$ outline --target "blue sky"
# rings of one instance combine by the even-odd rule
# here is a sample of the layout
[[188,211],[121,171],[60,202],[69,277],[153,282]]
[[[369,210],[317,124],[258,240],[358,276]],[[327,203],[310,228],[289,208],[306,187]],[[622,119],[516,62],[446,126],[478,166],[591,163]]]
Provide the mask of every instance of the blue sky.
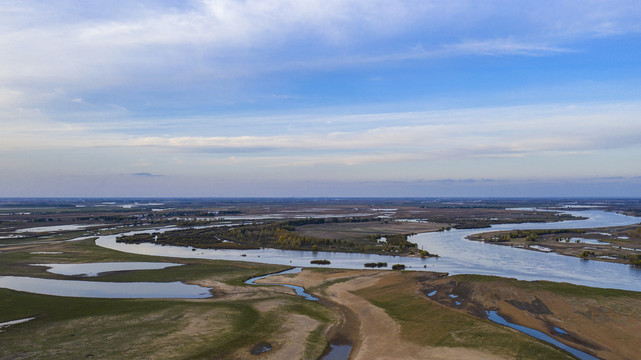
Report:
[[0,165],[0,196],[641,196],[641,8],[636,1],[428,1],[284,0],[136,1],[38,1],[1,1],[0,6]]

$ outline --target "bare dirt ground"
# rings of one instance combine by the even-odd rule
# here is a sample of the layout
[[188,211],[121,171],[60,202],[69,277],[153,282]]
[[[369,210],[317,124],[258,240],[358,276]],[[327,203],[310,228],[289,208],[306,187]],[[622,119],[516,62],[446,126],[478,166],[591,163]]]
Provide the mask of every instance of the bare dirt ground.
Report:
[[288,276],[270,277],[269,283],[284,283],[302,286],[309,289],[317,287],[328,281],[347,280],[333,284],[324,289],[323,293],[327,300],[337,303],[348,309],[356,315],[360,325],[356,330],[349,334],[353,343],[353,347],[350,359],[356,360],[361,359],[503,359],[498,356],[473,349],[423,346],[409,342],[401,338],[399,325],[382,309],[353,293],[353,291],[373,286],[384,286],[386,282],[397,281],[392,272],[360,271],[338,271],[323,273],[305,270],[294,277]]
[[321,324],[317,321],[304,315],[294,314],[288,316],[284,323],[280,327],[277,341],[270,342],[272,349],[264,354],[256,355],[249,355],[245,348],[238,352],[233,358],[236,359],[252,359],[269,360],[292,359],[303,359],[304,355],[306,340],[309,334]]

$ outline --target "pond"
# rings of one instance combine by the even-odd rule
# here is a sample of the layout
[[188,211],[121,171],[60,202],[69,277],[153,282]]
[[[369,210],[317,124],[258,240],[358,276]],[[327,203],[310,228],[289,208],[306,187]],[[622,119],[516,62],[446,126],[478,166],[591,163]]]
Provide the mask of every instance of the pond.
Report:
[[469,235],[487,231],[522,229],[557,229],[588,228],[627,225],[641,222],[641,218],[633,217],[601,210],[592,209],[583,211],[565,211],[573,215],[588,217],[588,220],[575,220],[551,223],[502,224],[483,229],[456,229],[439,232],[422,233],[411,237],[410,241],[418,243],[418,247],[439,255],[439,258],[423,258],[375,255],[371,254],[282,250],[266,248],[255,250],[225,250],[195,249],[190,247],[164,246],[149,243],[141,244],[125,244],[116,242],[117,235],[100,236],[96,241],[97,245],[120,251],[139,254],[183,258],[197,258],[239,261],[247,261],[303,267],[329,267],[310,264],[310,260],[321,259],[331,260],[331,268],[363,269],[366,262],[386,262],[390,264],[404,264],[408,270],[446,272],[452,274],[472,274],[491,275],[514,278],[521,280],[545,280],[559,282],[566,282],[586,286],[641,291],[641,270],[624,264],[585,260],[556,254],[466,240]]
[[125,283],[89,281],[48,279],[27,277],[7,276],[0,276],[0,288],[5,288],[13,290],[48,295],[75,297],[102,298],[207,298],[212,296],[209,288],[193,285],[185,284],[181,282],[137,282]]
[[608,242],[603,242],[596,239],[590,239],[575,237],[569,239],[570,244],[571,243],[581,243],[595,245],[612,245]]
[[65,264],[30,264],[33,266],[39,266],[48,267],[47,271],[56,274],[71,276],[81,276],[94,277],[107,272],[138,270],[154,270],[183,265],[184,264],[172,263],[148,262],[103,262],[101,263],[87,263]]
[[96,224],[82,225],[73,224],[69,225],[61,225],[47,226],[26,228],[15,230],[15,233],[40,233],[44,232],[65,231],[69,231],[85,229],[85,228],[104,225],[105,224]]

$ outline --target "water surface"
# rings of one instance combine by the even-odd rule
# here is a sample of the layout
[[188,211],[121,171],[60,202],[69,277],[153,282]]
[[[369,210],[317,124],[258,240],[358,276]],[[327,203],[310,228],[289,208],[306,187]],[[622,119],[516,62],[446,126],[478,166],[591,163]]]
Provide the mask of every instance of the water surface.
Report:
[[15,290],[47,295],[96,298],[204,298],[211,297],[210,288],[186,284],[177,281],[160,283],[150,282],[137,282],[125,283],[67,280],[47,279],[27,277],[7,276],[0,276],[0,288]]
[[570,353],[581,360],[600,360],[596,357],[566,345],[544,333],[521,325],[510,323],[498,315],[496,311],[486,311],[489,320],[502,325],[507,326],[521,332],[538,339],[549,343]]
[[302,268],[293,268],[280,272],[251,278],[245,281],[246,284],[255,285],[264,285],[281,286],[290,288],[294,290],[297,295],[301,296],[307,300],[318,301],[319,299],[306,292],[304,288],[300,286],[293,285],[287,284],[265,283],[256,283],[256,281],[262,279],[273,276],[279,275],[300,273],[302,270]]
[[82,276],[95,277],[102,273],[118,271],[141,270],[154,270],[183,265],[184,264],[172,263],[148,262],[104,262],[100,263],[87,263],[65,264],[30,264],[33,266],[41,266],[48,267],[47,271],[56,274],[71,276]]
[[69,231],[85,229],[85,228],[104,225],[105,224],[97,224],[81,225],[74,224],[70,225],[60,225],[50,226],[36,227],[26,228],[15,230],[15,233],[36,233],[58,231]]
[[628,225],[641,222],[641,218],[633,217],[601,210],[592,209],[583,211],[566,211],[572,215],[590,217],[586,220],[574,220],[552,223],[532,223],[495,225],[487,229],[456,229],[440,232],[423,233],[411,237],[410,241],[417,243],[418,247],[441,256],[437,258],[424,258],[352,253],[302,251],[265,248],[256,250],[230,250],[194,249],[190,247],[162,246],[149,243],[139,244],[116,243],[116,235],[101,236],[96,241],[97,245],[116,250],[139,254],[184,258],[198,258],[256,262],[304,267],[321,267],[309,263],[315,259],[326,259],[331,261],[331,268],[363,269],[366,262],[386,262],[391,265],[396,264],[404,264],[408,270],[447,272],[451,274],[471,274],[492,275],[523,280],[544,280],[570,283],[594,287],[641,291],[641,270],[624,264],[585,260],[556,254],[467,240],[467,236],[486,231],[522,229],[556,229],[589,228]]
[[321,358],[323,360],[346,360],[348,359],[352,349],[352,345],[340,345],[330,344],[330,349],[329,353]]

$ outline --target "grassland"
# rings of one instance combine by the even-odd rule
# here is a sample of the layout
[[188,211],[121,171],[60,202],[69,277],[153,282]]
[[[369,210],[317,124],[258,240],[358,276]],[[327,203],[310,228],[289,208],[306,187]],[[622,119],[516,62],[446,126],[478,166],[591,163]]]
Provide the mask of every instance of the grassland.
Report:
[[457,311],[452,309],[448,309],[428,300],[415,290],[417,275],[409,273],[398,275],[392,280],[361,290],[355,293],[382,309],[400,325],[402,338],[421,346],[477,349],[485,352],[510,358],[523,359],[568,359],[570,356],[552,347],[491,323]]
[[[638,346],[641,342],[641,294],[637,292],[609,289],[594,288],[562,283],[539,281],[531,282],[505,278],[474,275],[457,275],[446,279],[425,283],[422,288],[422,293],[437,293],[429,299],[443,306],[472,315],[484,317],[484,310],[498,310],[501,315],[510,321],[545,333],[577,349],[604,359],[632,359],[638,357]],[[565,329],[565,334],[559,333],[555,328]],[[457,294],[457,299],[451,299],[450,294]]]
[[[250,286],[243,283],[247,278],[283,270],[284,266],[238,262],[158,257],[123,253],[95,246],[91,239],[69,242],[63,240],[94,234],[94,230],[34,234],[18,239],[0,239],[0,275],[82,280],[87,278],[56,275],[30,263],[75,263],[121,261],[181,262],[182,266],[158,270],[114,272],[90,279],[94,281],[131,282],[138,281],[180,281],[214,288],[212,299],[96,299],[50,296],[0,289],[0,323],[33,316],[35,320],[15,325],[0,331],[0,358],[21,359],[77,358],[220,359],[319,359],[331,341],[353,344],[352,359],[392,358],[415,359],[570,359],[569,355],[551,346],[486,320],[484,310],[496,310],[509,321],[542,331],[569,345],[606,359],[636,359],[641,338],[641,294],[634,292],[600,289],[550,282],[527,282],[504,278],[469,275],[446,277],[442,274],[367,270],[305,269],[301,274],[268,278],[270,283],[299,284],[321,300],[315,303],[293,295],[290,289],[277,286]],[[555,221],[550,216],[502,209],[505,204],[524,206],[532,204],[517,200],[498,202],[443,202],[407,199],[354,200],[299,202],[288,200],[230,200],[223,202],[182,200],[166,204],[163,211],[152,211],[150,207],[117,208],[133,201],[121,200],[100,208],[75,208],[76,199],[64,204],[44,201],[37,206],[11,205],[0,220],[0,235],[12,234],[15,229],[37,226],[65,224],[105,224],[110,221],[140,227],[188,222],[223,223],[217,216],[258,216],[270,214],[341,216],[358,213],[368,216],[388,214],[398,219],[428,219],[434,223],[382,221],[336,222],[293,226],[292,236],[372,242],[372,236],[440,230],[443,226],[502,222]],[[269,344],[273,349],[261,355],[250,354],[257,344]],[[617,238],[638,228],[607,231]],[[636,203],[627,203],[632,214],[639,209]],[[119,228],[99,231],[104,234],[125,231]],[[555,326],[567,331],[567,336],[553,332]],[[630,246],[635,238],[617,240]],[[552,207],[557,201],[541,202]],[[459,305],[448,295],[456,294]],[[436,289],[438,295],[426,296]]]
[[[127,254],[95,246],[90,240],[6,247],[0,255],[1,275],[29,276],[66,279],[75,278],[47,273],[44,268],[28,265],[34,263],[73,263],[119,261],[169,261],[182,263],[186,265],[162,270],[118,272],[90,279],[96,281],[128,282],[133,281],[181,281],[214,287],[215,298],[195,300],[169,299],[97,299],[49,296],[0,289],[0,322],[32,317],[37,319],[10,327],[0,334],[0,358],[22,359],[79,358],[88,357],[110,359],[135,358],[182,359],[225,359],[248,358],[252,347],[261,342],[271,343],[272,351],[287,354],[305,354],[311,359],[318,358],[328,344],[323,332],[333,321],[333,313],[317,303],[306,301],[279,288],[247,286],[242,282],[250,277],[281,270],[287,267],[282,266],[235,262],[196,260],[182,260]],[[30,254],[36,251],[54,251],[62,254]]]

